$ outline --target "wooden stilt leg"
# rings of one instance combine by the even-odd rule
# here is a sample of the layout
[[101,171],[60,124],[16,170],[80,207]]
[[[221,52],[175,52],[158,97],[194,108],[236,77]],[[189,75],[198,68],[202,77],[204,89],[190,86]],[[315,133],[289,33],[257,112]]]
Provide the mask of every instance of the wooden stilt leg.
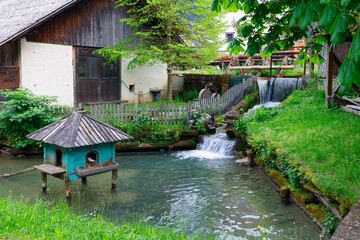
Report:
[[43,172],[41,172],[42,178],[42,192],[44,192],[44,194],[47,190],[47,173]]
[[112,189],[116,189],[117,175],[117,168],[116,170],[112,170]]
[[87,180],[87,178],[86,177],[82,177],[84,178],[80,178],[82,179],[82,183],[85,184],[86,184]]
[[71,180],[69,178],[69,174],[64,174],[65,186],[66,194],[66,198],[67,200],[71,200]]

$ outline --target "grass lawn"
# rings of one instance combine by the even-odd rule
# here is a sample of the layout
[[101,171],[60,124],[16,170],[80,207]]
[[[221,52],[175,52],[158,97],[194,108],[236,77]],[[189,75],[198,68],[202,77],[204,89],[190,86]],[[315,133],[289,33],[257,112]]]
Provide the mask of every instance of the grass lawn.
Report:
[[94,213],[80,215],[76,215],[70,211],[66,203],[62,202],[56,204],[51,204],[38,200],[34,205],[30,205],[25,201],[15,200],[9,197],[7,198],[0,198],[0,239],[93,239],[171,239],[198,239],[198,237],[189,237],[183,234],[181,230],[172,229],[165,227],[155,227],[142,222],[128,223],[124,222],[120,225],[106,220]]
[[279,149],[285,150],[291,160],[300,166],[300,170],[325,194],[354,203],[360,196],[360,117],[350,113],[345,112],[341,109],[329,109],[325,107],[325,99],[323,91],[315,90],[308,90],[304,91],[295,91],[278,109],[270,110],[264,110],[252,121],[247,123],[247,132],[250,143],[255,144],[261,140],[269,141],[274,146]]

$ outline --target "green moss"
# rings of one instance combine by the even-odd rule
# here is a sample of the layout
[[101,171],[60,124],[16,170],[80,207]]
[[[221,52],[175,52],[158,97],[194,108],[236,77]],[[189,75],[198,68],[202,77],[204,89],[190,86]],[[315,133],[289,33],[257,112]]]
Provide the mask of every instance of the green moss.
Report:
[[306,210],[311,214],[309,215],[321,221],[325,219],[326,211],[326,210],[323,205],[319,204],[310,204],[306,205]]
[[282,176],[280,172],[274,169],[271,169],[270,172],[269,172],[272,177],[283,186],[286,186],[290,188],[290,189],[293,188],[287,179]]

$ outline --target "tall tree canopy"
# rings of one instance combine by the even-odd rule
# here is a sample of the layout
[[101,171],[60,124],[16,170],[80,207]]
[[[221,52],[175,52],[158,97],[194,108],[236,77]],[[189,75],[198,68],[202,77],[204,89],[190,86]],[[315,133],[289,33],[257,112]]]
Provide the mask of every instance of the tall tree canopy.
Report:
[[294,42],[304,37],[310,38],[306,46],[301,52],[298,59],[299,64],[309,59],[306,49],[312,49],[314,53],[310,61],[314,63],[323,62],[324,60],[320,53],[323,43],[330,41],[331,46],[343,43],[348,36],[353,36],[353,40],[349,54],[341,66],[338,77],[344,86],[354,83],[360,86],[360,30],[358,25],[360,8],[360,0],[308,0],[304,1],[294,0],[213,0],[212,7],[212,12],[219,12],[223,9],[228,9],[234,11],[243,10],[246,15],[238,21],[240,25],[237,38],[233,39],[230,45],[230,49],[231,53],[236,54],[244,50],[244,43],[242,39],[247,39],[247,54],[253,55],[261,51],[262,46],[266,45],[261,56],[269,56],[280,48],[287,49],[293,46]]
[[[203,64],[214,59],[218,55],[217,51],[221,43],[217,38],[222,30],[222,23],[220,18],[211,16],[211,0],[116,0],[116,7],[125,7],[129,16],[119,20],[133,28],[133,35],[113,46],[107,47],[97,51],[110,62],[116,60],[123,58],[131,58],[128,68],[134,68],[138,65],[150,65],[158,63],[166,63],[169,71],[174,64],[184,63],[194,66]],[[168,97],[171,101],[171,78],[168,74]]]

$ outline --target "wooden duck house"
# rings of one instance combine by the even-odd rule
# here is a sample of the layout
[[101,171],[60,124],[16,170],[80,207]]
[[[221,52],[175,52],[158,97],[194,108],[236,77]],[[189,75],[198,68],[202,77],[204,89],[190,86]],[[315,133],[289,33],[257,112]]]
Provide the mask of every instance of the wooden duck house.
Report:
[[115,143],[122,140],[132,139],[132,137],[116,128],[101,121],[87,114],[83,111],[78,111],[60,120],[27,135],[28,138],[44,142],[44,164],[35,166],[34,167],[42,172],[43,184],[43,191],[46,191],[47,185],[47,175],[51,175],[58,178],[65,180],[66,191],[67,198],[71,198],[71,189],[70,185],[71,181],[80,178],[85,182],[87,176],[93,175],[109,171],[113,171],[112,178],[112,187],[116,188],[117,171],[118,165],[115,161]]

